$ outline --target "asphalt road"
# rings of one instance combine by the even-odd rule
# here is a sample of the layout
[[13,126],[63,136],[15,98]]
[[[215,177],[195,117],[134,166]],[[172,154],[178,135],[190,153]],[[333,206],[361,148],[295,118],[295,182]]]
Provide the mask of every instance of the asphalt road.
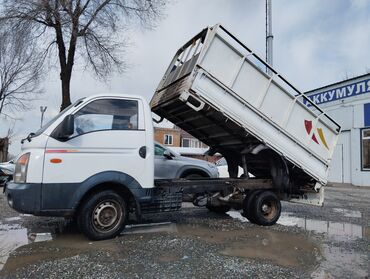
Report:
[[323,208],[287,203],[283,203],[283,212],[278,224],[271,227],[261,227],[249,223],[236,211],[232,211],[225,215],[218,215],[203,208],[195,208],[189,204],[180,212],[146,216],[143,225],[127,227],[121,236],[111,240],[94,242],[88,240],[78,232],[74,224],[61,218],[36,217],[17,213],[8,207],[4,196],[0,194],[0,278],[195,278],[368,278],[370,273],[370,188],[337,188],[327,187],[325,204]]

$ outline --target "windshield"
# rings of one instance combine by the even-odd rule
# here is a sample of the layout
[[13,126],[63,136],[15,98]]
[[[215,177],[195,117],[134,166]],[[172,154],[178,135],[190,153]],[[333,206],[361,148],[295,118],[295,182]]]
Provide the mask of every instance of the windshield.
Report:
[[33,137],[35,137],[41,134],[53,123],[66,111],[71,108],[71,107],[76,106],[81,103],[84,98],[80,98],[82,99],[79,99],[75,102],[64,109],[64,110],[60,112],[48,122],[41,128],[37,131],[36,132]]

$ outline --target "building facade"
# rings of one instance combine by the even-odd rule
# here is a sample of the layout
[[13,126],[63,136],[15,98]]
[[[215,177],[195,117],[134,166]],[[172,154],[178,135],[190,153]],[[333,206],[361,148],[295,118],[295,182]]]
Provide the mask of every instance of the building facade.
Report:
[[154,127],[154,135],[155,141],[165,146],[167,146],[172,150],[183,156],[199,159],[214,163],[222,157],[218,153],[212,156],[204,155],[207,150],[208,150],[208,146],[203,143],[185,131],[175,126],[174,128],[170,128]]
[[322,87],[305,93],[311,100],[324,110],[331,117],[341,125],[342,131],[339,137],[337,145],[334,152],[328,178],[329,182],[340,183],[347,183],[358,186],[370,186],[370,74],[366,74]]
[[208,147],[208,146],[191,135],[185,131],[179,128],[174,128],[180,130],[181,146],[181,147],[188,148],[199,149],[199,148],[203,149],[207,149]]
[[171,147],[180,147],[196,149],[205,149],[209,147],[203,143],[185,131],[175,126],[174,128],[170,128],[154,127],[154,135],[155,141],[163,145]]
[[163,145],[165,145],[171,147],[180,147],[181,145],[181,133],[179,129],[167,128],[158,127],[154,127],[154,137],[155,141]]

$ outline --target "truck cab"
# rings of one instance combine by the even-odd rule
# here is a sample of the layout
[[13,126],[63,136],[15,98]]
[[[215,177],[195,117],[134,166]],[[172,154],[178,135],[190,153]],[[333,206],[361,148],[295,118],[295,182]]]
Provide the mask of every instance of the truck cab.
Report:
[[[23,140],[22,151],[16,162],[14,181],[8,184],[5,192],[10,206],[18,211],[35,215],[74,216],[77,209],[87,211],[94,215],[94,221],[88,225],[95,227],[95,234],[91,237],[98,239],[108,232],[112,236],[122,230],[122,224],[127,217],[128,213],[120,204],[132,204],[136,205],[151,198],[149,189],[154,188],[154,154],[153,131],[151,112],[147,102],[139,96],[119,95],[101,95],[84,98],[77,101],[64,110],[41,129]],[[98,191],[102,202],[96,201],[86,209],[86,204]],[[90,222],[82,218],[79,218],[79,223]]]

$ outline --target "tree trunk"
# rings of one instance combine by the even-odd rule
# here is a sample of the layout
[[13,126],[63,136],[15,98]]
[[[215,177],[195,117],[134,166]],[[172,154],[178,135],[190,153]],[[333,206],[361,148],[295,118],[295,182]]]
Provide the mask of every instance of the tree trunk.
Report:
[[0,138],[0,162],[4,162],[7,161],[8,151],[9,142],[9,138],[7,137],[3,138]]
[[62,89],[62,102],[60,110],[61,111],[63,110],[71,104],[70,95],[70,87],[71,73],[66,73],[66,69],[61,69],[61,74],[60,74]]
[[62,102],[60,110],[61,111],[63,110],[71,104],[70,97],[70,82],[71,78],[72,68],[69,67],[67,63],[66,50],[61,24],[59,16],[59,14],[56,14],[55,33],[56,31],[56,41],[58,48],[58,54],[60,66],[60,76],[62,88]]
[[3,93],[0,100],[0,115],[2,111],[4,106],[5,99],[5,95]]
[[78,16],[74,16],[72,19],[72,23],[73,23],[71,35],[69,43],[68,54],[66,56],[66,48],[63,36],[63,34],[61,25],[58,14],[55,27],[56,33],[56,40],[58,47],[58,53],[60,65],[61,73],[60,71],[60,76],[62,88],[62,98],[61,111],[63,110],[71,104],[70,93],[70,84],[74,62],[78,32]]

